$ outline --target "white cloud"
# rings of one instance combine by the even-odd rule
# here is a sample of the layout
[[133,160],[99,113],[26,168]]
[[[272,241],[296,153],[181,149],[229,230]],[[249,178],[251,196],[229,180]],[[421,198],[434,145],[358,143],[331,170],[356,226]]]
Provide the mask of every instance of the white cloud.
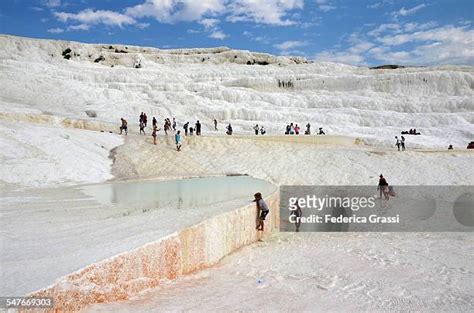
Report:
[[350,44],[349,48],[343,51],[324,51],[319,53],[315,56],[317,60],[336,62],[355,65],[366,65],[366,60],[364,54],[370,50],[376,45],[366,40],[362,39],[360,33],[352,33],[346,41]]
[[463,27],[444,26],[422,31],[418,31],[411,33],[400,34],[395,36],[386,36],[376,39],[381,43],[392,50],[396,47],[401,46],[407,43],[414,45],[414,47],[408,50],[382,54],[375,56],[381,60],[386,60],[404,62],[408,64],[474,64],[474,51],[472,48],[474,45],[474,30]]
[[[85,30],[99,24],[122,27],[132,25],[142,29],[148,27],[149,23],[138,23],[139,19],[148,17],[156,19],[159,23],[198,22],[204,27],[205,32],[210,33],[210,38],[223,39],[228,37],[217,25],[221,22],[217,17],[227,17],[227,21],[233,22],[246,21],[263,24],[278,25],[293,25],[297,23],[289,18],[294,10],[302,9],[304,5],[304,0],[238,0],[234,1],[226,0],[201,0],[197,1],[185,0],[142,0],[142,3],[126,8],[121,12],[106,10],[100,10],[86,9],[76,13],[60,12],[53,12],[56,18],[61,22],[74,24],[68,26],[67,30]],[[44,4],[53,7],[61,5],[61,0],[45,0]]]
[[183,8],[179,13],[175,15],[179,20],[192,21],[202,19],[203,16],[208,15],[213,15],[218,14],[224,12],[225,8],[225,0],[204,0],[186,1],[182,0]]
[[308,44],[307,42],[303,41],[286,41],[279,44],[275,44],[274,47],[280,50],[280,55],[305,55],[305,52],[299,50],[296,48],[307,46]]
[[388,34],[393,35],[408,32],[423,31],[437,26],[436,22],[431,21],[431,22],[424,23],[420,24],[415,22],[411,22],[403,24],[393,23],[386,24],[382,24],[367,33],[370,36],[374,37],[378,37],[382,34]]
[[419,31],[412,33],[408,33],[400,34],[393,36],[385,36],[376,39],[384,45],[389,46],[395,46],[400,45],[411,42],[431,42],[436,41],[443,42],[462,43],[467,44],[469,43],[474,44],[474,30],[467,30],[466,27],[461,27],[445,26],[423,31]]
[[141,29],[144,29],[149,27],[150,25],[150,23],[137,23],[136,26]]
[[380,34],[385,32],[389,30],[391,31],[398,32],[401,28],[402,27],[398,24],[392,23],[390,24],[382,24],[380,25],[376,28],[369,32],[368,31],[368,35],[373,36],[379,36]]
[[[129,25],[136,24],[136,20],[129,16],[119,13],[112,11],[104,10],[100,10],[94,11],[90,9],[86,9],[75,14],[73,13],[59,12],[54,12],[54,15],[62,22],[74,21],[84,25],[88,25],[88,28],[92,25],[102,24],[110,26],[117,26],[122,27],[125,25]],[[73,29],[72,26],[69,28]]]
[[271,39],[266,36],[261,36],[255,35],[252,33],[248,31],[244,31],[242,34],[247,37],[251,40],[257,42],[265,44],[270,44],[271,40]]
[[331,5],[320,5],[319,8],[321,11],[326,12],[330,11],[331,10],[336,9],[336,7]]
[[63,33],[64,31],[64,29],[60,28],[50,28],[52,29],[48,29],[47,32],[50,33],[56,34]]
[[210,29],[216,27],[217,25],[220,21],[218,19],[206,18],[208,19],[203,19],[199,21],[200,24],[204,26],[205,29]]
[[[360,65],[366,64],[368,59],[375,60],[385,64],[418,65],[461,64],[474,64],[474,30],[466,26],[455,27],[450,25],[441,27],[434,27],[436,23],[431,22],[423,24],[411,23],[390,27],[381,25],[373,30],[385,29],[388,33],[381,37],[376,36],[368,40],[357,33],[351,34],[346,40],[348,47],[343,50],[338,50],[324,51],[316,55],[316,59]],[[395,29],[400,33],[394,34],[392,29]]]
[[383,1],[376,2],[370,5],[367,5],[367,8],[372,9],[377,9],[382,7],[386,5],[387,4],[393,4],[393,0],[381,0]]
[[376,9],[382,6],[382,3],[381,2],[377,2],[371,5],[367,5],[367,8],[372,9]]
[[427,6],[425,4],[421,4],[419,5],[414,7],[410,9],[406,9],[403,7],[399,10],[398,14],[402,16],[406,16],[412,14],[425,7]]
[[421,4],[409,9],[405,9],[403,6],[399,11],[393,12],[392,11],[392,15],[396,20],[399,16],[403,16],[404,17],[415,13],[426,6],[425,4]]
[[328,0],[315,0],[316,3],[320,11],[327,12],[331,10],[336,9],[336,6],[330,4]]
[[86,31],[90,29],[90,26],[86,24],[79,24],[77,25],[73,25],[68,27],[67,30],[70,31]]
[[287,26],[296,24],[296,22],[286,17],[289,12],[298,9],[302,9],[304,5],[304,0],[237,0],[229,5],[230,14],[227,18],[228,21],[233,22],[238,22],[247,21],[264,24]]
[[366,41],[361,41],[361,42],[354,45],[347,50],[352,54],[360,54],[369,50],[373,47],[374,47],[374,44],[370,42]]
[[300,47],[306,46],[307,44],[307,42],[301,41],[286,41],[279,44],[276,44],[273,46],[279,50],[280,50],[284,51]]
[[255,35],[252,33],[248,31],[244,31],[242,34],[247,37],[251,40],[257,42],[265,44],[270,44],[271,40],[271,39],[266,36],[259,36]]
[[213,31],[209,36],[209,38],[220,40],[222,40],[228,37],[228,35],[227,35],[223,32],[219,30],[217,31]]
[[437,23],[435,22],[429,22],[420,24],[418,23],[412,22],[414,23],[407,23],[403,25],[404,31],[407,32],[420,31],[432,28],[437,26]]
[[43,2],[47,7],[51,8],[55,8],[61,6],[61,0],[43,0]]
[[222,13],[225,9],[224,0],[203,0],[197,1],[175,0],[146,0],[144,3],[125,9],[125,14],[126,14],[135,18],[150,17],[154,18],[158,21],[164,23],[174,23],[182,21],[194,21],[201,20],[204,16]]
[[199,21],[199,24],[203,25],[204,29],[204,32],[210,33],[208,37],[213,39],[222,40],[228,37],[230,37],[226,34],[217,26],[220,22],[220,20],[212,18],[207,18]]

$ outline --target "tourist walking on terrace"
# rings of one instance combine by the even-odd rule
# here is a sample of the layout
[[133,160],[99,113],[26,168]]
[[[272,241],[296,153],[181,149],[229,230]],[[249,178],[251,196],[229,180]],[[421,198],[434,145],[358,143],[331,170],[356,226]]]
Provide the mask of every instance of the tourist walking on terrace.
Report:
[[170,122],[168,118],[165,119],[164,128],[165,134],[168,135],[168,130],[170,130],[170,126],[171,128]]
[[175,139],[177,150],[177,151],[181,151],[182,141],[181,135],[179,130],[175,135]]
[[195,125],[195,127],[196,135],[199,136],[201,135],[201,124],[198,119]]
[[140,134],[144,133],[142,134],[145,135],[145,124],[143,120],[140,122],[139,128],[140,130],[139,129]]
[[154,117],[153,116],[152,123],[152,127],[158,126],[157,125],[157,119]]
[[254,129],[255,135],[258,135],[259,131],[259,126],[260,125],[256,124],[253,129]]
[[382,174],[380,174],[379,179],[379,181],[377,189],[379,191],[380,195],[380,199],[382,199],[382,195],[384,195],[385,199],[388,200],[389,200],[389,191],[388,184],[386,180]]
[[128,125],[127,121],[123,118],[121,118],[121,124],[120,131],[120,135],[122,135],[122,131],[124,131],[126,136],[128,133]]
[[153,141],[154,145],[156,145],[156,141],[157,133],[159,130],[155,124],[153,127],[152,133]]
[[257,224],[256,229],[259,231],[264,231],[264,223],[265,219],[269,212],[269,209],[265,201],[264,201],[260,192],[259,192],[254,195],[255,200],[253,201],[256,202],[257,216]]
[[146,128],[147,124],[147,117],[146,113],[143,113],[143,119],[144,125]]
[[397,147],[398,151],[400,151],[401,143],[400,138],[399,140],[398,136],[395,136],[396,142],[395,146]]
[[172,125],[173,131],[176,131],[176,126],[177,124],[174,117],[173,116],[173,120]]
[[189,122],[186,122],[183,126],[183,128],[185,132],[185,136],[188,136],[188,132]]
[[217,124],[218,126],[218,123],[216,119],[214,119],[214,130],[217,131],[218,131]]
[[401,136],[401,143],[400,141],[401,145],[402,151],[405,151],[405,140],[404,136]]

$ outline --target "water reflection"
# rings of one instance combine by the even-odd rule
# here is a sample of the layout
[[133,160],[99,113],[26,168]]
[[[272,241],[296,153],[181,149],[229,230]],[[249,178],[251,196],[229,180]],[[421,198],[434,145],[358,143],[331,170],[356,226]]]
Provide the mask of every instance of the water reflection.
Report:
[[246,176],[228,176],[224,177],[218,177],[196,178],[168,181],[146,181],[116,182],[105,184],[84,186],[79,189],[88,196],[93,198],[104,206],[116,206],[120,207],[129,206],[136,208],[140,208],[144,207],[182,209],[191,209],[218,203],[248,198],[250,202],[254,193],[258,191],[266,195],[270,194],[275,190],[275,186],[267,182]]

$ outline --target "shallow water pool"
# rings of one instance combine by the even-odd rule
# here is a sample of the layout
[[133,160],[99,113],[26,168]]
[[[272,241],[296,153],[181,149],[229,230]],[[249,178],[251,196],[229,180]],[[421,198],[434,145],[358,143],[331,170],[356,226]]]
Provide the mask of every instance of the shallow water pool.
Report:
[[247,176],[220,176],[216,177],[194,178],[177,180],[163,181],[156,181],[150,180],[119,182],[115,182],[104,184],[90,185],[79,188],[84,194],[95,199],[105,206],[164,208],[174,209],[197,208],[204,206],[210,206],[226,202],[238,200],[253,200],[253,194],[257,192],[267,195],[275,190],[274,186],[266,181],[260,180]]
[[79,186],[2,192],[0,206],[0,294],[9,295],[22,295],[49,286],[57,279],[90,264],[163,238],[183,228],[197,224],[207,218],[248,205],[252,202],[254,192],[260,192],[266,196],[276,191],[277,187],[267,182],[246,176],[227,176],[223,177],[194,178],[166,181],[149,180],[113,182]]

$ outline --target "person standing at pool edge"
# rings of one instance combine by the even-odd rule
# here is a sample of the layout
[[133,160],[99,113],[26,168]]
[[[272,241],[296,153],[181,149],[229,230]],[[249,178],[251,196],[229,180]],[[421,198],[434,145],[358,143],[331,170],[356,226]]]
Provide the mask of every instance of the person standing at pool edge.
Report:
[[181,149],[182,143],[181,145],[182,139],[180,133],[180,131],[178,131],[175,135],[175,139],[177,150],[177,151],[181,151]]
[[256,229],[259,231],[264,231],[264,223],[265,219],[269,212],[269,209],[267,205],[263,199],[261,193],[259,192],[253,195],[255,199],[254,202],[256,202],[257,214],[257,224]]

